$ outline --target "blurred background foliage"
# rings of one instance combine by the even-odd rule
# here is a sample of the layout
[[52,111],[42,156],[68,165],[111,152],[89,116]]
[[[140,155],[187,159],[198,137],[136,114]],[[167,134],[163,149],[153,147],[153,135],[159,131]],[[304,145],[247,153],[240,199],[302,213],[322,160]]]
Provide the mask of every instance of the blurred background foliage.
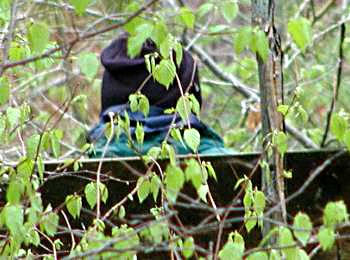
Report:
[[[149,1],[105,0],[72,0],[60,1],[38,0],[25,1],[17,0],[0,0],[1,45],[0,128],[0,154],[3,160],[15,160],[25,155],[27,147],[38,139],[38,133],[48,132],[48,144],[43,149],[43,158],[61,157],[65,159],[85,145],[85,132],[98,121],[100,109],[100,90],[103,68],[99,60],[101,50],[126,29],[139,40],[155,32],[137,30],[139,24],[162,25],[165,32],[171,34],[187,48],[195,46],[201,48],[219,67],[220,73],[232,75],[243,84],[258,92],[258,72],[251,31],[255,30],[251,25],[250,0],[237,1],[191,0],[184,1],[168,0],[159,1],[122,28],[100,32],[105,28],[123,21]],[[349,8],[346,1],[332,0],[298,0],[294,1],[278,1],[276,8],[276,24],[282,37],[281,41],[284,54],[284,84],[285,104],[289,106],[286,121],[298,128],[299,132],[319,146],[323,136],[328,112],[333,95],[339,57],[339,24],[349,22]],[[260,117],[259,104],[253,100],[242,96],[232,84],[219,78],[205,64],[203,58],[194,53],[199,65],[202,91],[204,99],[201,115],[202,120],[217,130],[224,138],[226,145],[240,152],[256,151],[260,149],[259,131],[260,127]],[[341,111],[345,116],[349,111],[348,100],[350,96],[349,79],[350,37],[348,31],[343,42],[344,59],[336,111]],[[290,136],[288,145],[292,149],[302,149],[303,145]],[[338,146],[331,134],[326,145],[330,147]],[[43,58],[39,56],[58,49]],[[96,32],[94,37],[83,37]],[[40,57],[29,63],[31,57]]]

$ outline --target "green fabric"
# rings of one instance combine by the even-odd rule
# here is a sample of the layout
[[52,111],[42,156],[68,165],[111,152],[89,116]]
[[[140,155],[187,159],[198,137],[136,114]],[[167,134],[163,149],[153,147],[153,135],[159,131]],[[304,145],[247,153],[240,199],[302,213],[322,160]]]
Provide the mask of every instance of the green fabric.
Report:
[[[118,140],[114,139],[110,143],[106,153],[104,157],[113,157],[118,156],[123,157],[127,157],[147,154],[148,150],[153,147],[160,147],[162,142],[165,138],[166,133],[162,132],[159,132],[151,134],[146,134],[144,142],[142,146],[138,145],[136,147],[139,153],[137,153],[129,147],[127,138],[125,134],[121,135]],[[208,127],[203,131],[201,131],[201,139],[200,144],[198,150],[199,154],[232,154],[233,151],[224,147],[222,139],[214,132],[215,131]],[[106,137],[102,137],[94,143],[95,151],[90,154],[90,158],[101,158],[107,141]],[[177,154],[192,154],[191,150],[180,142],[176,141],[169,137],[168,143],[173,146]]]

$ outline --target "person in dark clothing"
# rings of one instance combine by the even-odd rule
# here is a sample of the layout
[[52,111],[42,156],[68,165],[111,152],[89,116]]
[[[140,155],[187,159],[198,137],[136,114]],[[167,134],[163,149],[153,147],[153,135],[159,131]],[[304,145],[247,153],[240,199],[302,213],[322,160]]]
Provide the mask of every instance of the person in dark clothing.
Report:
[[[101,61],[105,69],[102,82],[100,122],[90,131],[89,136],[90,141],[94,143],[96,153],[89,155],[93,157],[101,157],[103,154],[103,150],[107,143],[107,139],[104,134],[105,126],[110,121],[109,114],[110,112],[123,118],[126,112],[130,121],[130,133],[133,138],[135,134],[136,125],[141,123],[144,131],[144,142],[140,145],[134,146],[130,146],[130,135],[122,134],[110,142],[105,156],[130,156],[146,154],[151,147],[160,147],[168,132],[172,124],[175,124],[177,128],[185,128],[189,122],[191,127],[197,129],[201,135],[201,139],[198,152],[207,154],[212,153],[232,153],[224,148],[222,139],[210,128],[201,122],[194,114],[190,113],[187,121],[185,122],[177,115],[164,114],[164,111],[169,108],[175,108],[178,100],[181,96],[181,92],[186,93],[193,94],[201,106],[202,100],[199,81],[198,69],[192,55],[187,51],[183,50],[183,57],[180,66],[177,66],[176,70],[179,80],[174,80],[167,89],[151,77],[149,77],[150,73],[147,69],[145,59],[145,55],[157,52],[157,48],[154,42],[149,39],[143,43],[140,54],[134,58],[130,58],[127,53],[127,45],[128,37],[125,33],[104,49],[101,55]],[[129,105],[129,95],[132,94],[139,91],[149,99],[150,109],[148,116],[146,116],[140,112],[132,112]],[[191,153],[191,149],[181,142],[175,140],[170,137],[167,142],[173,146],[177,154],[186,154]],[[180,80],[180,87],[178,84]]]
[[[103,76],[102,91],[102,112],[113,105],[124,104],[128,102],[128,98],[131,93],[135,93],[144,80],[148,77],[149,73],[146,67],[144,55],[156,52],[157,48],[152,40],[148,40],[143,44],[140,55],[132,59],[127,56],[127,35],[122,35],[103,50],[101,57],[101,61],[105,69]],[[147,81],[141,91],[149,100],[150,104],[165,109],[175,107],[178,99],[181,95],[179,87],[176,79],[167,89],[152,79]],[[180,66],[177,70],[183,92],[189,87],[189,93],[194,95],[200,104],[202,102],[197,69],[195,66],[194,59],[188,51],[184,51],[182,61]],[[193,68],[195,71],[193,82],[193,86],[190,86],[192,78]]]

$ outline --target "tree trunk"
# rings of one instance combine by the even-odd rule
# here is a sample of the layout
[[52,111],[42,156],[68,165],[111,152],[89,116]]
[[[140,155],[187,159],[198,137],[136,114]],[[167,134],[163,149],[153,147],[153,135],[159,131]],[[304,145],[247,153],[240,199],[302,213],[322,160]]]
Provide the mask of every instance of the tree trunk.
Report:
[[[278,149],[272,144],[272,138],[273,134],[284,130],[284,123],[282,114],[277,111],[279,105],[283,104],[283,80],[282,53],[280,43],[280,38],[274,24],[274,0],[252,0],[252,22],[253,26],[257,26],[266,33],[268,38],[270,51],[267,59],[264,62],[258,54],[257,58],[259,73],[259,82],[261,102],[263,150],[263,161],[265,161],[267,166],[262,168],[262,188],[270,205],[281,204],[280,210],[273,215],[273,220],[286,222],[286,212],[284,192],[284,181],[283,177],[284,165],[283,155],[279,153]],[[266,235],[272,226],[265,222],[263,235]]]

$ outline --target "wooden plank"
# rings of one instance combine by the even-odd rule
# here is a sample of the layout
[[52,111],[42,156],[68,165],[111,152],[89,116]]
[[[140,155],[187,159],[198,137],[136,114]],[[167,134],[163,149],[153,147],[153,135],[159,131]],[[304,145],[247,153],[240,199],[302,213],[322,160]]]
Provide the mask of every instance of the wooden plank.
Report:
[[[321,223],[322,210],[326,202],[332,200],[344,199],[345,203],[350,206],[350,159],[348,154],[344,154],[323,171],[305,190],[302,195],[296,198],[287,205],[289,214],[293,216],[299,211],[303,211],[310,215],[316,225]],[[52,161],[44,163],[47,174],[47,180],[41,189],[45,205],[49,203],[54,207],[62,206],[66,196],[75,192],[80,193],[88,182],[94,179],[99,164],[101,160],[97,159],[85,159],[80,161],[82,165],[81,171],[73,172],[71,167],[56,171],[64,165],[64,161]],[[260,157],[258,153],[226,155],[223,156],[213,155],[200,157],[205,161],[210,161],[216,171],[218,182],[210,180],[209,184],[214,200],[218,207],[226,207],[232,200],[236,194],[233,188],[237,180],[245,175],[250,175],[254,169]],[[102,205],[101,214],[125,197],[136,185],[137,174],[144,174],[147,169],[138,158],[106,158],[102,160],[101,180],[106,183],[110,194],[107,205]],[[287,191],[287,196],[298,190],[302,186],[314,169],[333,156],[338,151],[320,150],[302,151],[289,152],[286,156],[286,167],[293,172],[293,178],[286,181]],[[190,207],[176,207],[180,219],[185,226],[196,226],[209,215],[208,210]],[[154,207],[153,199],[149,198],[141,205],[135,197],[134,201],[127,201],[126,206],[127,218],[137,224],[141,215],[148,214],[150,208]],[[207,225],[199,226],[195,235],[196,241],[200,241],[201,246],[206,247],[216,239],[217,222],[213,219]],[[94,218],[91,214],[84,212],[78,221],[70,220],[73,227],[81,227],[81,221],[87,227]],[[260,238],[260,233],[256,230],[247,235],[248,246],[254,246]],[[258,167],[252,177],[254,185],[260,187],[260,170]],[[241,221],[236,223],[232,223],[225,228],[225,234],[241,227]],[[196,199],[195,191],[189,184],[184,187],[184,193]],[[179,156],[180,165],[191,156]],[[230,217],[242,216],[243,212],[231,213]],[[107,180],[106,176],[111,176],[116,179]],[[164,166],[168,162],[164,161],[160,163]],[[88,208],[85,202],[84,207]]]

